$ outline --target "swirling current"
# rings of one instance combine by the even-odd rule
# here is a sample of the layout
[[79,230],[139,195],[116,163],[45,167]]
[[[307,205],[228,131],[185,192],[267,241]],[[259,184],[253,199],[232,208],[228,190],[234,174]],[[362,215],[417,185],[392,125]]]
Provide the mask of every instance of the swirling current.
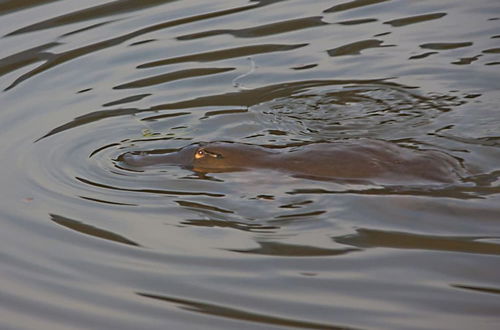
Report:
[[[195,1],[152,0],[143,1],[10,0],[0,3],[0,225],[0,329],[496,329],[500,320],[500,92],[500,6],[496,0],[461,1],[358,0],[326,1],[285,0]],[[178,165],[126,167],[121,156],[128,152],[173,152],[193,143],[219,141],[256,145],[284,152],[299,146],[363,138],[386,141],[409,149],[436,150],[454,158],[470,170],[469,176],[454,184],[386,186],[374,183],[353,183],[316,180],[263,169],[221,173],[200,173]]]

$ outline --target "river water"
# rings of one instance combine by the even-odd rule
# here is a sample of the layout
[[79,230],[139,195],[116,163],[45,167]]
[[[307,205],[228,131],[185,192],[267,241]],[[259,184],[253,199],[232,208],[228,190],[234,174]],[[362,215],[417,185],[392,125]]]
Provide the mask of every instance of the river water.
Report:
[[[461,329],[497,329],[500,318],[500,6],[498,0],[456,1],[365,0],[323,1],[290,0],[232,1],[143,1],[13,0],[0,3],[0,328],[5,329]],[[119,157],[125,152],[141,150],[174,150],[199,141],[231,141],[275,148],[355,138],[380,139],[411,148],[440,150],[460,160],[473,174],[458,184],[417,187],[344,184],[298,178],[272,171],[250,171],[201,175],[177,166],[159,166],[133,170],[122,167]]]

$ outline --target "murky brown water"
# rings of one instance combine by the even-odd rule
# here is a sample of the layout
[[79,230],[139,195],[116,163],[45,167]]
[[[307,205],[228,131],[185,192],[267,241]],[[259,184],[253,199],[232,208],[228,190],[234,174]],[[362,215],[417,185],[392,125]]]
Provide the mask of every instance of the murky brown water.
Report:
[[[0,328],[5,329],[301,329],[496,329],[500,321],[500,5],[497,0],[462,1],[399,1],[395,0],[297,1],[25,1],[13,0],[0,3],[0,193]],[[427,186],[387,186],[372,184],[351,184],[296,178],[286,174],[262,170],[201,175],[178,166],[157,166],[134,170],[123,167],[118,157],[127,151],[146,150],[171,151],[199,141],[229,141],[275,148],[364,137],[383,140],[411,148],[440,150],[470,167],[474,174],[459,183]]]

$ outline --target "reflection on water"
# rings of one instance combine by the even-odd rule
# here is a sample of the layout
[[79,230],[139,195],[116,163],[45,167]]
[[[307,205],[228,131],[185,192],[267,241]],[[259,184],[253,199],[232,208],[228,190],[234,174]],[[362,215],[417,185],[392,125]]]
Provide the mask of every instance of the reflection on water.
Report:
[[87,225],[81,222],[56,215],[51,215],[51,220],[58,224],[79,232],[85,234],[120,243],[127,244],[135,246],[139,246],[138,244],[112,232],[98,228],[93,226]]
[[[327,92],[321,91],[315,92],[314,87],[303,93],[296,93],[291,97],[277,98],[252,108],[261,119],[264,125],[271,123],[275,130],[279,128],[286,134],[290,132],[307,137],[314,137],[318,139],[331,139],[361,137],[365,136],[392,139],[408,137],[408,130],[421,130],[421,126],[431,123],[434,118],[454,107],[464,104],[464,100],[457,97],[444,95],[420,95],[411,88],[394,84],[379,82],[380,83],[352,84],[342,85],[340,89]],[[408,127],[405,132],[400,131],[402,125]]]
[[296,328],[317,329],[328,329],[332,330],[339,329],[347,329],[344,327],[337,327],[330,324],[321,324],[310,322],[306,322],[298,320],[279,318],[262,314],[250,313],[246,311],[228,307],[211,304],[202,303],[194,301],[144,293],[136,293],[139,295],[145,297],[150,298],[169,303],[174,303],[179,305],[184,309],[195,312],[212,315],[220,317],[234,319],[249,322],[263,323],[270,326],[273,325]]
[[420,235],[401,233],[396,233],[385,231],[381,231],[365,229],[357,229],[357,235],[349,235],[342,237],[335,238],[336,242],[365,248],[370,247],[389,247],[403,249],[416,249],[427,250],[450,251],[469,253],[491,254],[496,255],[500,254],[500,248],[498,244],[475,241],[483,238],[481,237],[433,237],[429,235]]
[[[112,1],[97,3],[50,1],[8,1],[0,4],[0,105],[0,192],[0,276],[0,328],[197,329],[338,329],[386,328],[493,329],[499,320],[500,195],[499,36],[500,16],[496,0],[420,2],[402,0],[306,1],[301,0],[219,1]],[[122,155],[131,151],[172,152],[199,141],[229,141],[279,150],[360,138],[380,139],[410,149],[437,150],[451,156],[472,173],[459,183],[415,186],[317,180],[266,170],[202,174],[180,166],[125,167]]]

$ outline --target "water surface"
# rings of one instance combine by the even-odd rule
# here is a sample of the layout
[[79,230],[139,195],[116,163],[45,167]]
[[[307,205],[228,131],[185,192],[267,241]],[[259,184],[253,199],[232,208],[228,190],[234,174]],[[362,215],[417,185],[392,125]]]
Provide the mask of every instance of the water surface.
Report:
[[[67,329],[71,328],[128,329],[430,329],[494,329],[500,320],[500,112],[500,43],[500,7],[496,0],[462,1],[347,0],[343,1],[166,1],[60,1],[7,1],[0,5],[0,195],[0,327],[7,329]],[[471,168],[472,175],[460,183],[428,186],[387,186],[372,184],[351,184],[302,179],[270,171],[252,171],[201,175],[175,165],[131,169],[123,166],[118,157],[126,152],[141,150],[172,151],[199,141],[231,141],[279,149],[306,144],[360,138],[380,139],[411,148],[444,152]]]

